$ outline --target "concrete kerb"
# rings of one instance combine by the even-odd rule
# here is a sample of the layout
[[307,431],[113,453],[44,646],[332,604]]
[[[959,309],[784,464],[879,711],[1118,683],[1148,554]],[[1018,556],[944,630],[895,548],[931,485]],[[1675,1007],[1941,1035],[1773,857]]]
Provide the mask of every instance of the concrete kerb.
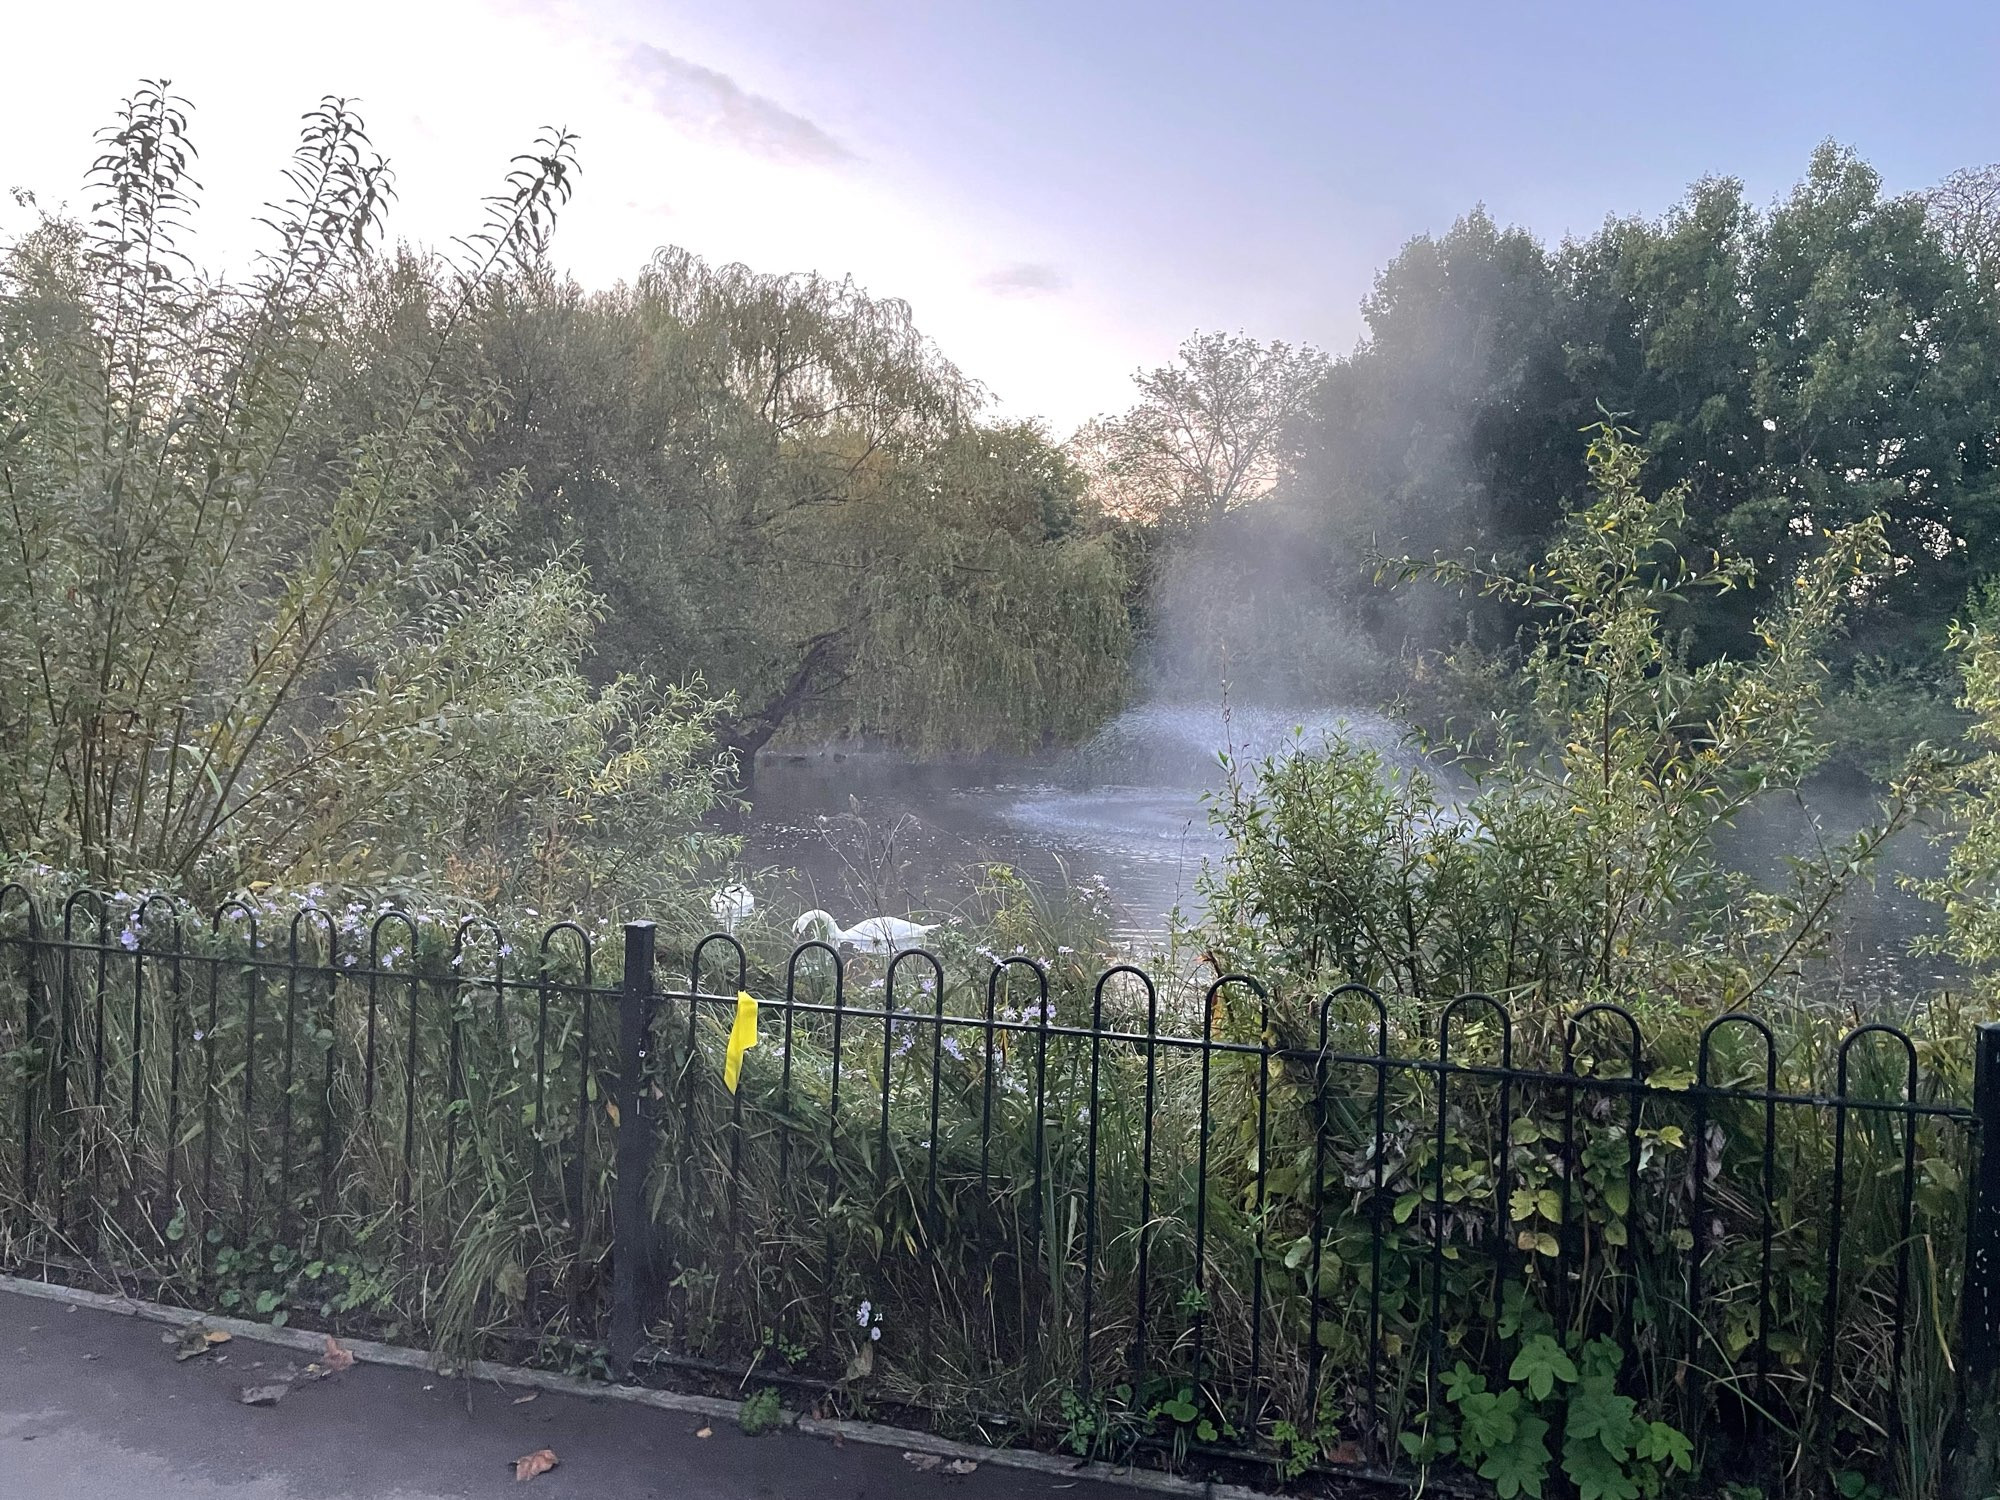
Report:
[[[848,1441],[1038,1473],[1068,1480],[1092,1480],[1161,1494],[1205,1500],[1275,1500],[1265,1492],[1239,1485],[1197,1480],[1142,1469],[1065,1458],[1032,1450],[993,1448],[875,1423],[810,1417],[784,1411],[779,1423],[807,1436]],[[323,1353],[326,1335],[1,1274],[0,1291],[181,1328],[197,1323],[242,1338],[311,1355]],[[597,1381],[480,1360],[453,1371],[468,1378],[594,1400],[608,1400],[728,1422],[738,1421],[743,1402]],[[360,1362],[437,1372],[441,1361],[425,1351],[344,1336],[340,1344]]]

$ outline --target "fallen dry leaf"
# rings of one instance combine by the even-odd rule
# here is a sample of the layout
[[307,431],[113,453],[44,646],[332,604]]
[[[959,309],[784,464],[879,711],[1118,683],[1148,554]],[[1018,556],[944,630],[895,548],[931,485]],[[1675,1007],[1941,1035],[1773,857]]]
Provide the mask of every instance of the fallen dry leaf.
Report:
[[706,1425],[696,1430],[693,1435],[698,1439],[706,1439],[712,1436],[713,1427]]
[[231,1335],[226,1331],[206,1328],[198,1323],[188,1325],[177,1333],[170,1329],[163,1337],[164,1341],[177,1345],[174,1356],[178,1363],[200,1356],[215,1346],[230,1341]]
[[510,1404],[517,1405],[527,1404],[536,1400],[539,1394],[538,1390],[531,1390],[527,1393],[514,1399]]
[[515,1482],[526,1482],[556,1467],[560,1461],[552,1448],[543,1448],[514,1460]]
[[332,1335],[326,1335],[322,1362],[329,1373],[339,1373],[351,1368],[355,1362],[355,1356],[339,1344]]
[[921,1472],[938,1472],[954,1476],[970,1475],[979,1468],[978,1462],[961,1458],[948,1460],[939,1455],[921,1453],[913,1451],[906,1451],[901,1455],[905,1461]]
[[289,1381],[264,1385],[243,1387],[239,1399],[242,1404],[257,1406],[273,1406],[279,1403],[291,1389]]

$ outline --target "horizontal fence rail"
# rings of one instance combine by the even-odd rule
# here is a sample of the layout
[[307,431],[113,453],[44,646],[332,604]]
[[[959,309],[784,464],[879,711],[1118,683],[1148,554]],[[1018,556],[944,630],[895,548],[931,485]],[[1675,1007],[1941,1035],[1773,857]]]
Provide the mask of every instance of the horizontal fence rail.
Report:
[[[80,891],[53,907],[19,886],[0,888],[0,1095],[5,1259],[29,1270],[108,1266],[161,1295],[588,1366],[762,1381],[1003,1441],[1055,1441],[1085,1453],[1238,1451],[1279,1465],[1382,1473],[1479,1453],[1482,1392],[1557,1415],[1551,1400],[1620,1399],[1691,1441],[1688,1466],[1778,1493],[1810,1493],[1846,1473],[1903,1493],[1943,1464],[1967,1378],[1992,1376],[1999,1235],[1994,1160],[1976,1149],[2000,1105],[2000,1031],[1982,1030],[1978,1097],[1945,1098],[1911,1035],[1882,1023],[1802,1036],[1748,1013],[1705,1017],[1653,1052],[1634,1012],[1604,1003],[1549,1021],[1477,994],[1422,1008],[1352,985],[1300,1002],[1241,974],[1167,986],[1130,964],[1091,975],[1013,955],[958,973],[926,949],[869,959],[808,942],[767,970],[721,933],[668,956],[651,924],[629,924],[613,947],[571,921],[518,941],[483,917],[447,926],[387,908],[271,912],[240,900],[207,914]],[[756,1041],[728,1089],[724,1056],[746,994],[756,999]]]

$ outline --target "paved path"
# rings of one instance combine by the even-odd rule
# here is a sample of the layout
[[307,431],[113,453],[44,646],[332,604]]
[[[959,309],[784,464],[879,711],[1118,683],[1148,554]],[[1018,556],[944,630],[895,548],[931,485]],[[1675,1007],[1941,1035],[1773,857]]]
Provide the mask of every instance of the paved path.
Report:
[[[984,1465],[969,1477],[919,1473],[892,1449],[783,1433],[752,1439],[718,1421],[707,1440],[693,1435],[707,1423],[698,1417],[546,1392],[518,1405],[519,1388],[474,1385],[417,1371],[367,1366],[296,1388],[275,1408],[250,1408],[237,1401],[241,1387],[280,1377],[306,1356],[241,1339],[177,1365],[157,1323],[0,1292],[0,1500],[443,1500],[447,1497],[514,1496],[519,1500],[1025,1500],[1133,1500],[1136,1491]],[[515,1485],[510,1461],[543,1446],[555,1449],[562,1464],[526,1485]]]

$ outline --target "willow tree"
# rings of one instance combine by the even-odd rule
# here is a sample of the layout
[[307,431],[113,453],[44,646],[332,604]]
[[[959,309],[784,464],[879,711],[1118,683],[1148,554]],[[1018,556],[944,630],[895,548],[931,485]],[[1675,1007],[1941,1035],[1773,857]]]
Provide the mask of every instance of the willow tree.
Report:
[[477,483],[461,460],[472,434],[491,424],[500,400],[468,358],[476,316],[504,278],[540,256],[575,169],[572,138],[552,132],[522,158],[454,259],[400,263],[428,291],[391,360],[372,357],[368,287],[388,274],[374,251],[392,181],[352,110],[331,98],[307,116],[282,199],[265,220],[273,239],[242,282],[199,275],[181,245],[197,200],[185,103],[149,84],[103,135],[88,223],[48,216],[0,257],[0,852],[111,878],[213,890],[253,878],[455,879],[478,894],[509,885],[585,896],[606,883],[655,885],[672,853],[633,861],[620,824],[693,826],[718,793],[704,701],[625,680],[594,688],[578,670],[599,606],[570,560],[517,569],[499,563],[518,485],[504,474]]
[[829,277],[765,275],[665,250],[631,286],[592,296],[547,277],[492,310],[484,341],[494,378],[512,393],[511,417],[490,433],[478,462],[489,475],[517,468],[525,475],[524,534],[535,546],[576,547],[610,602],[599,666],[699,676],[737,699],[724,737],[746,755],[783,730],[860,736],[917,749],[1024,744],[1083,732],[1117,702],[1127,649],[1124,566],[1113,544],[1084,507],[1076,473],[1034,428],[981,423],[981,392],[916,329],[907,307]]

